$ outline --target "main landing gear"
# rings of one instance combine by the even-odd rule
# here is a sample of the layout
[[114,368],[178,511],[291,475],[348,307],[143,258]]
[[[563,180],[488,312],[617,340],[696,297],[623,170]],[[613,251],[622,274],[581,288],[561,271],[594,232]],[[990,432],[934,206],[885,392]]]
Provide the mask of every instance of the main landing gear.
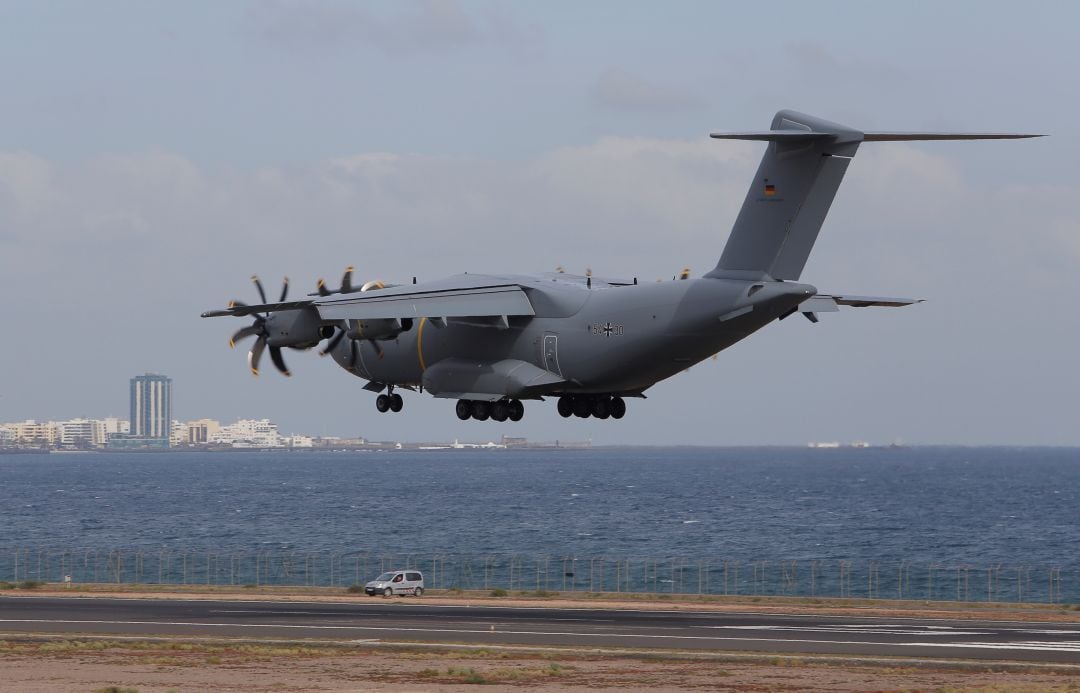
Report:
[[626,412],[626,405],[624,400],[619,396],[596,395],[566,395],[559,398],[557,406],[559,414],[566,419],[572,416],[587,418],[591,416],[601,419],[622,419]]
[[386,394],[380,394],[376,399],[376,408],[381,413],[385,413],[389,411],[396,413],[400,412],[403,407],[403,398],[391,390]]
[[524,406],[519,400],[513,399],[511,400],[500,400],[495,402],[464,400],[458,400],[456,407],[456,413],[459,419],[464,421],[471,418],[480,421],[491,419],[502,423],[508,419],[515,422],[521,420],[524,414]]

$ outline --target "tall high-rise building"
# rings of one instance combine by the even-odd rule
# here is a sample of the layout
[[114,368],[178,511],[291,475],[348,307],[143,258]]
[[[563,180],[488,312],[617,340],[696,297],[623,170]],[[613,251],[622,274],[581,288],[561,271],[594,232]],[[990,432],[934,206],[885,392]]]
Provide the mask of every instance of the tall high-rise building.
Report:
[[164,440],[166,446],[170,437],[172,420],[172,380],[165,375],[147,374],[132,378],[130,382],[130,435],[135,437]]

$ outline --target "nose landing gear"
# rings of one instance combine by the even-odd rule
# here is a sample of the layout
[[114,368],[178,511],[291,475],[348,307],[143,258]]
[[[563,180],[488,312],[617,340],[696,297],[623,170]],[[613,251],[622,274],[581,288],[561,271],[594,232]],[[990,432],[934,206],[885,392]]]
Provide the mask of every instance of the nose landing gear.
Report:
[[587,418],[591,416],[601,419],[622,419],[626,413],[626,404],[622,397],[601,395],[565,395],[559,398],[557,405],[558,413],[565,418],[576,416],[580,418]]

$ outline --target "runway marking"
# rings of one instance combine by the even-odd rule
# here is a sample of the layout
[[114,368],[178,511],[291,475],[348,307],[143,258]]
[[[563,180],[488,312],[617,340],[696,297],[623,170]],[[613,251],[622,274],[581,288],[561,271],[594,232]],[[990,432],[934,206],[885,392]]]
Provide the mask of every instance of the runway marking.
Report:
[[255,614],[278,615],[308,615],[325,616],[328,612],[304,611],[274,611],[252,610],[216,610],[210,609],[207,613],[232,614]]
[[988,636],[994,633],[981,631],[964,631],[941,627],[928,627],[924,630],[917,626],[910,626],[906,627],[893,625],[872,626],[850,625],[821,626],[815,627],[809,626],[734,625],[728,626],[705,626],[712,629],[812,632],[841,633],[922,636],[928,635],[941,636],[954,636],[958,635],[971,636]]
[[278,628],[320,630],[344,630],[434,633],[583,637],[634,638],[672,640],[771,642],[836,645],[840,644],[909,647],[949,647],[965,649],[1036,650],[1047,651],[1080,652],[1080,642],[1067,642],[1059,643],[1028,641],[1013,643],[974,643],[966,642],[946,643],[938,642],[926,643],[916,642],[886,643],[871,641],[792,639],[778,638],[750,638],[717,636],[659,635],[636,633],[588,633],[537,631],[450,629],[328,625],[263,624],[192,622],[123,621],[48,619],[0,619],[0,623],[35,623],[77,625],[86,624],[109,625],[139,625],[226,628]]
[[[1080,652],[1080,642],[1056,642],[1023,641],[1019,642],[1003,643],[965,642],[961,646],[969,648],[980,649],[996,649],[1021,650],[1076,652]],[[956,646],[945,643],[935,642],[937,643],[902,643],[906,645],[936,647]]]
[[[210,609],[207,613],[222,614],[248,614],[271,615],[309,615],[320,616],[353,617],[357,615],[344,612],[310,611],[251,610],[220,610]],[[598,619],[555,617],[543,619],[545,621],[558,621],[602,623],[616,622],[616,619]],[[438,619],[461,618],[457,615],[451,616],[433,615],[428,618]]]

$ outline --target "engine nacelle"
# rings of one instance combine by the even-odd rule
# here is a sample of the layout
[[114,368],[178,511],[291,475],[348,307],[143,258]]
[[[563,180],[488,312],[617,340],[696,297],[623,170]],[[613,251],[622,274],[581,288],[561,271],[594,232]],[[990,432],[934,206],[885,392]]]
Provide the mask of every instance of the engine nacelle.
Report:
[[391,340],[412,329],[413,320],[409,318],[402,319],[382,319],[350,321],[350,328],[347,334],[350,339]]
[[311,308],[295,310],[288,310],[273,312],[267,316],[265,326],[267,334],[267,342],[268,346],[300,348],[300,349],[313,347],[333,333],[333,325],[324,325],[318,315],[317,311]]

